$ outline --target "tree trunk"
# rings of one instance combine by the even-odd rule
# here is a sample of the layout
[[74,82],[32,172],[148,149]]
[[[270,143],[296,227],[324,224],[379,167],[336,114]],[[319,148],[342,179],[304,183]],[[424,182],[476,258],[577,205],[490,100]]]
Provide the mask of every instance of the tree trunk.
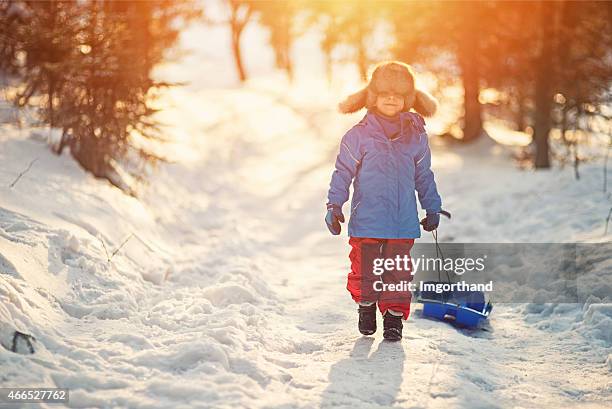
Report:
[[286,70],[290,84],[294,82],[294,71],[292,62],[290,58],[289,58],[287,62]]
[[248,5],[242,4],[236,1],[230,1],[231,15],[230,22],[232,46],[232,51],[240,82],[244,82],[247,79],[241,55],[240,41],[242,32],[250,17],[252,11]]
[[[366,35],[370,32],[369,27],[364,19],[357,19],[356,24],[356,31],[355,44],[357,48],[357,62],[359,73],[361,78],[365,83],[368,79],[367,76],[368,62],[366,40]],[[356,6],[359,13],[367,14],[367,12],[364,4],[360,2],[357,2]]]
[[240,44],[240,31],[233,27],[232,28],[232,50],[240,82],[246,81],[246,75],[243,64],[241,55]]
[[482,109],[479,100],[479,83],[480,77],[478,63],[477,38],[478,33],[469,31],[463,35],[458,48],[458,57],[464,90],[464,112],[463,135],[463,142],[471,142],[478,138],[481,134],[483,129],[482,114]]
[[49,79],[48,99],[49,121],[49,125],[51,128],[55,127],[55,117],[54,106],[53,102],[55,95],[55,80],[53,76],[54,75],[53,73]]
[[524,132],[526,127],[526,117],[525,96],[523,90],[521,89],[522,85],[519,84],[517,87],[517,96],[516,94],[517,102],[517,109],[515,121],[516,129],[517,131]]
[[323,49],[326,77],[327,78],[328,86],[331,86],[333,82],[332,73],[333,75],[333,63],[331,55],[331,51],[326,48]]
[[282,14],[280,18],[281,19],[280,30],[281,32],[279,40],[279,44],[277,44],[278,49],[276,53],[277,65],[280,68],[286,71],[290,83],[292,83],[294,79],[293,65],[291,57],[291,51],[293,39],[292,36],[292,15],[285,2],[285,6]]
[[282,42],[282,44],[277,45],[275,49],[275,59],[276,67],[283,70],[287,73],[288,78],[290,82],[293,82],[293,67],[291,58],[290,54],[291,48],[289,40]]
[[550,168],[549,135],[551,128],[552,92],[552,68],[554,65],[552,61],[554,40],[553,35],[553,31],[551,27],[554,23],[554,18],[553,14],[555,5],[551,3],[544,2],[540,4],[540,17],[539,21],[540,37],[540,52],[538,57],[535,61],[536,66],[535,69],[535,117],[534,132],[535,154],[535,168]]
[[365,39],[361,35],[357,43],[357,63],[361,79],[365,82],[368,80],[367,75],[367,57],[365,44]]

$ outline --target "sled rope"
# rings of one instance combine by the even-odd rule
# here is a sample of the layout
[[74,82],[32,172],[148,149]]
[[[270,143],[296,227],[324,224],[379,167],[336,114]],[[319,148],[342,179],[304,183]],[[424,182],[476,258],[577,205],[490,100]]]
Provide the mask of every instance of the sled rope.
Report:
[[[439,244],[438,239],[437,229],[436,229],[431,232],[435,242],[436,250],[436,257],[442,259],[442,267],[444,266],[445,262],[445,258],[442,252],[441,248]],[[444,270],[447,277],[448,283],[450,284],[452,283],[448,271]],[[439,268],[437,268],[438,276],[438,282],[441,282],[441,272]]]

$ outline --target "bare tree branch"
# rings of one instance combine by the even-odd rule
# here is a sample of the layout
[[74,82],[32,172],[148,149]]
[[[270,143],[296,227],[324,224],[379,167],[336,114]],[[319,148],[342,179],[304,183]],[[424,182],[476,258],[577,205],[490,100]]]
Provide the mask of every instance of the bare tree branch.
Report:
[[112,259],[121,249],[133,236],[135,234],[131,233],[130,234],[115,251],[112,253],[110,258],[109,261],[109,263]]
[[32,166],[38,159],[39,158],[36,158],[31,161],[26,169],[20,173],[17,177],[9,186],[9,188],[13,188],[16,184],[21,178],[24,175],[30,170]]
[[107,261],[109,263],[111,262],[113,257],[121,250],[134,235],[134,233],[130,233],[126,238],[113,252],[109,254],[108,250],[103,239],[99,236],[98,238],[101,243],[106,255]]
[[103,239],[99,236],[98,237],[98,238],[101,243],[103,248],[108,262],[110,262],[110,257],[107,248]]

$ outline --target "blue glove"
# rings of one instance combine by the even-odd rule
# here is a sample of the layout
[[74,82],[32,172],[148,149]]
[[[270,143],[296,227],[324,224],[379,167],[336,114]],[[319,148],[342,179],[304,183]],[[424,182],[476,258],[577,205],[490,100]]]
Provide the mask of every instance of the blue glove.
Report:
[[424,230],[429,232],[434,230],[438,227],[440,220],[440,214],[436,212],[437,213],[427,213],[427,216],[421,220],[420,224],[422,225]]
[[341,231],[341,227],[340,223],[344,223],[345,219],[340,206],[333,204],[327,203],[327,213],[325,217],[325,221],[328,228],[330,232],[334,235],[339,235]]

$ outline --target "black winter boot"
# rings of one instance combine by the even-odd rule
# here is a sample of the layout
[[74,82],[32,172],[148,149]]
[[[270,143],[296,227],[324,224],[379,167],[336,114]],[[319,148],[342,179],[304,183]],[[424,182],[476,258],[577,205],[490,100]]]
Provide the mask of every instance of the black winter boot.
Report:
[[364,335],[373,335],[376,331],[376,303],[369,306],[359,305],[358,309],[359,315],[359,321],[358,325],[360,333]]
[[401,340],[402,336],[403,323],[402,322],[402,316],[397,316],[387,311],[384,316],[384,320],[383,324],[384,328],[384,332],[383,333],[384,339],[391,341],[397,341]]

